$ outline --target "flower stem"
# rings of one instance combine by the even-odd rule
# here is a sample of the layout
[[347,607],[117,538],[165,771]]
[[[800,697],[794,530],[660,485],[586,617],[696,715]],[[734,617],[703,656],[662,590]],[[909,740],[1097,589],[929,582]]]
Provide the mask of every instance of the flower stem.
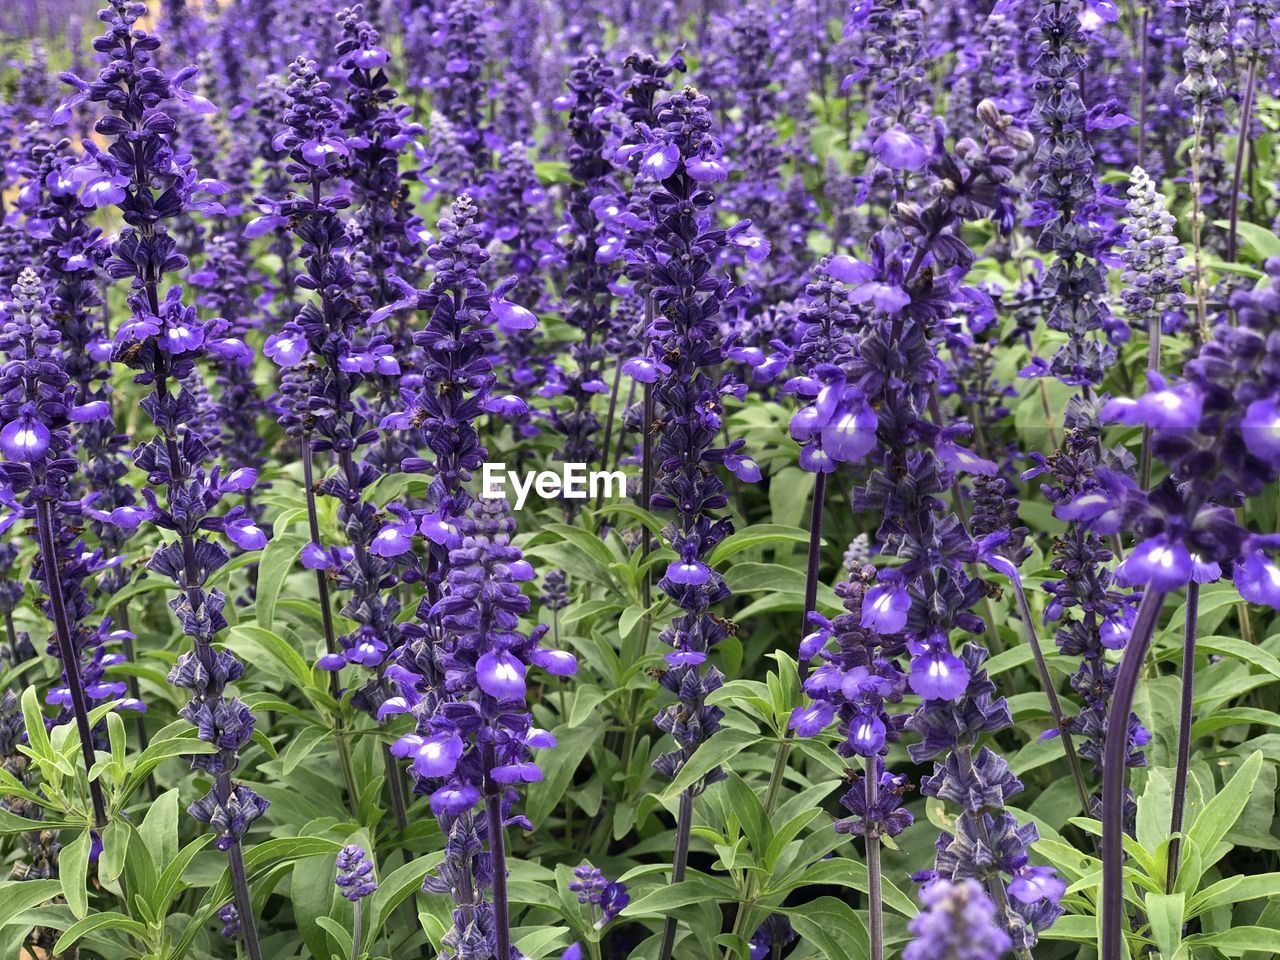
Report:
[[[803,611],[800,635],[804,636],[808,628],[809,616],[816,608],[825,497],[826,493],[827,474],[819,472],[815,476],[811,508]],[[764,805],[767,814],[771,816],[776,807],[787,765],[792,739],[790,728],[783,730],[766,790]],[[806,661],[800,660],[798,667],[798,677],[802,687],[807,675],[808,665]]]
[[866,757],[865,762],[865,783],[867,831],[865,835],[868,879],[869,931],[870,951],[869,960],[884,960],[883,905],[881,866],[881,849],[878,827],[871,827],[873,813],[878,803],[878,790],[879,784],[877,757]]
[[1189,763],[1194,689],[1196,639],[1200,585],[1193,581],[1188,584],[1181,670],[1181,687],[1179,731],[1171,816],[1166,881],[1166,893],[1172,893],[1177,880]]
[[[1161,318],[1157,315],[1150,317],[1148,328],[1148,358],[1147,369],[1149,373],[1159,373],[1161,366]],[[1152,461],[1150,445],[1153,429],[1148,425],[1143,425],[1140,461],[1140,483],[1143,490],[1149,489],[1151,484]]]
[[[123,632],[122,643],[122,651],[128,663],[135,664],[135,648],[126,605],[121,605],[115,613],[116,621]],[[138,711],[134,718],[139,750],[144,752],[150,743],[146,727],[144,714]],[[137,677],[131,674],[126,679],[129,695],[136,700],[141,700],[140,689]],[[155,782],[152,774],[148,774],[145,782],[148,795],[155,797]]]
[[1103,756],[1101,933],[1100,960],[1122,960],[1125,919],[1123,884],[1123,814],[1129,734],[1129,719],[1137,687],[1165,594],[1149,587],[1143,598],[1117,674],[1106,731]]
[[258,936],[251,892],[249,888],[241,844],[237,838],[228,852],[228,858],[237,910],[241,919],[241,932],[248,957],[252,960],[261,960],[262,956]]
[[[312,543],[321,544],[316,503],[312,456],[309,437],[304,434],[300,441],[302,466],[309,534]],[[331,655],[338,653],[326,571],[318,568],[315,572],[326,652]],[[341,692],[337,670],[330,672],[330,693],[336,700],[340,699]]]
[[362,917],[361,900],[357,899],[354,904],[354,908],[352,934],[352,947],[351,960],[358,960],[361,953],[362,925]]
[[[607,413],[602,442],[600,446],[601,466],[603,470],[608,470],[613,428],[615,420],[620,389],[621,377],[621,364],[619,363],[615,368],[610,394],[610,399]],[[602,486],[596,502],[596,509],[599,509],[603,502],[604,490]]]
[[[507,960],[511,955],[508,900],[507,893],[507,875],[503,824],[501,806],[501,789],[499,785],[490,783],[487,787],[485,802],[492,873],[494,922],[497,942],[497,960]],[[485,750],[487,765],[492,759],[492,747]]]
[[1086,786],[1078,755],[1071,735],[1067,727],[1061,705],[1044,657],[1032,617],[1032,613],[1020,578],[1016,573],[1012,580],[1020,619],[1023,625],[1024,634],[1031,649],[1039,678],[1049,702],[1050,711],[1062,742],[1068,763],[1082,806],[1082,813],[1087,816],[1090,810],[1090,793]]
[[[679,805],[671,879],[672,886],[684,880],[689,849],[693,804],[693,795],[691,787],[682,792]],[[662,940],[658,956],[659,960],[671,960],[675,937],[677,921],[674,915],[668,915],[664,924]]]
[[48,500],[40,499],[36,503],[38,536],[46,590],[49,599],[58,650],[71,699],[75,721],[80,740],[89,792],[96,826],[100,829],[105,828],[108,822],[105,805],[100,784],[89,776],[96,760],[92,729],[89,720],[89,706],[81,675],[79,652],[75,645],[62,591],[59,561],[54,537],[51,510]]
[[1254,100],[1258,64],[1257,57],[1250,57],[1248,66],[1244,92],[1239,113],[1239,131],[1236,148],[1230,194],[1229,227],[1226,246],[1226,260],[1231,263],[1235,260],[1237,252],[1240,196],[1245,157],[1249,150],[1249,127]]

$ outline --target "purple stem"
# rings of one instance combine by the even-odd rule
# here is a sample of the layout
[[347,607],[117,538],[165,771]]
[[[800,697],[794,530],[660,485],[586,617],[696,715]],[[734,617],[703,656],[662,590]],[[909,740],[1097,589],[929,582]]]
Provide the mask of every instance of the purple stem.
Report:
[[1123,887],[1123,815],[1126,774],[1126,759],[1129,747],[1129,720],[1137,687],[1165,594],[1150,587],[1144,595],[1118,671],[1104,740],[1102,810],[1102,920],[1100,960],[1122,960],[1125,917]]
[[[320,545],[320,533],[316,506],[312,457],[309,438],[304,434],[300,441],[308,525],[311,542]],[[337,653],[336,635],[333,623],[326,570],[321,569],[315,571],[326,651],[330,656]],[[330,692],[336,701],[340,699],[341,691],[337,670],[330,672]]]
[[1232,183],[1229,198],[1230,205],[1229,226],[1226,249],[1226,259],[1229,263],[1235,260],[1237,249],[1240,197],[1244,159],[1249,147],[1249,127],[1254,99],[1258,63],[1256,57],[1251,57],[1249,63],[1245,88],[1239,115],[1240,122],[1234,162]]
[[1179,861],[1191,743],[1192,712],[1194,691],[1196,639],[1200,585],[1193,581],[1188,584],[1181,670],[1181,688],[1179,733],[1172,804],[1166,880],[1166,892],[1173,892],[1179,868]]
[[[678,811],[676,839],[673,857],[671,884],[675,885],[683,881],[685,877],[690,840],[693,803],[692,787],[682,792]],[[665,920],[659,956],[659,960],[671,960],[675,937],[677,921],[674,915],[669,914]]]
[[[502,811],[502,789],[500,785],[492,782],[486,772],[485,783],[485,806],[488,830],[493,890],[493,909],[497,946],[497,959],[506,960],[511,956],[506,860]],[[490,743],[481,748],[486,770],[491,770],[495,763],[493,748]]]
[[38,536],[45,577],[45,587],[48,594],[59,654],[70,693],[75,721],[80,740],[86,775],[96,825],[99,829],[106,828],[108,821],[100,784],[89,776],[96,761],[92,730],[89,720],[89,706],[81,675],[79,655],[73,640],[70,622],[65,605],[59,573],[60,568],[53,531],[51,511],[48,501],[41,499],[36,503]]
[[1048,699],[1051,713],[1064,747],[1067,760],[1082,806],[1082,813],[1088,816],[1090,809],[1090,795],[1085,783],[1082,770],[1072,737],[1067,728],[1061,705],[1044,657],[1034,624],[1031,610],[1020,577],[1015,570],[1011,579],[1024,634],[1031,649],[1039,678]]
[[881,874],[881,851],[878,827],[871,826],[873,813],[878,803],[878,771],[877,757],[866,757],[865,762],[865,789],[867,814],[866,853],[868,877],[869,931],[870,951],[869,960],[884,960],[883,905]]

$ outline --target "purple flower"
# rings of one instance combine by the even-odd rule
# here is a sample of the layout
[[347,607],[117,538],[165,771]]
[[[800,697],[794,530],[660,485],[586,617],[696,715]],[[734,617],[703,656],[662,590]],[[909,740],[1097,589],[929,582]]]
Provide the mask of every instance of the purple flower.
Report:
[[337,855],[335,867],[336,871],[335,884],[344,898],[355,904],[378,889],[378,884],[374,876],[374,865],[362,847],[349,843],[341,849]]
[[1148,584],[1164,592],[1174,590],[1186,584],[1191,577],[1193,566],[1190,553],[1181,541],[1168,536],[1158,536],[1136,544],[1116,570],[1118,582],[1132,586]]
[[949,880],[937,879],[925,885],[919,893],[925,908],[907,925],[913,939],[903,950],[903,960],[999,960],[1013,945],[1010,937],[996,921],[996,909],[979,882],[972,879]]
[[881,635],[889,635],[901,632],[906,625],[908,613],[911,607],[911,599],[906,587],[891,581],[873,587],[867,591],[862,603],[861,625]]

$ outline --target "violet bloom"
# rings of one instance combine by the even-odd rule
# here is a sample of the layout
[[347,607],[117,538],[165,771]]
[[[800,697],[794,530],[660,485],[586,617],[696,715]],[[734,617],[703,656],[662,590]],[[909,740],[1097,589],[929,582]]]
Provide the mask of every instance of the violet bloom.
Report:
[[575,880],[570,882],[569,887],[570,891],[577,893],[579,903],[590,907],[591,918],[596,929],[601,930],[613,920],[631,901],[625,884],[608,880],[601,871],[587,862],[573,870]]
[[[62,723],[74,718],[87,774],[95,762],[95,738],[89,722],[93,685],[86,682],[84,659],[101,640],[100,634],[84,622],[94,610],[83,587],[86,577],[101,567],[101,553],[90,552],[72,533],[80,508],[70,497],[79,465],[72,446],[71,423],[99,420],[110,414],[109,404],[77,404],[77,390],[63,370],[58,353],[62,336],[49,320],[42,286],[33,270],[23,270],[2,310],[8,319],[0,333],[0,473],[6,498],[13,498],[23,516],[36,522],[38,550],[32,573],[45,597],[44,609],[53,626],[50,649],[61,661],[63,687],[49,692],[53,702],[62,707]],[[100,830],[107,822],[100,785],[94,779],[89,785],[95,821]],[[100,690],[97,700],[111,700],[114,691]]]
[[[459,537],[450,553],[447,580],[427,617],[441,643],[410,645],[396,669],[403,696],[387,703],[385,712],[411,712],[417,728],[394,743],[392,753],[410,761],[417,794],[426,794],[447,838],[444,862],[423,887],[429,892],[450,893],[456,901],[455,924],[442,941],[457,955],[505,955],[509,951],[504,830],[509,823],[533,829],[525,818],[513,813],[521,785],[543,779],[532,751],[555,746],[552,735],[534,727],[527,709],[527,676],[529,668],[553,662],[553,652],[538,646],[546,628],[539,628],[526,636],[518,631],[519,619],[532,605],[520,586],[533,572],[511,540],[515,527],[503,501],[478,500],[461,520]],[[473,808],[485,800],[487,853]]]
[[919,892],[925,908],[907,925],[913,939],[903,949],[903,960],[996,960],[1008,952],[1013,945],[1009,936],[996,921],[996,908],[979,883],[972,879],[962,879],[955,882],[940,879],[929,883]]
[[570,109],[568,129],[573,141],[569,151],[569,171],[573,179],[566,202],[565,225],[558,236],[569,273],[565,286],[564,320],[581,335],[568,349],[574,368],[564,374],[563,391],[572,403],[567,410],[552,409],[550,416],[552,424],[565,438],[563,449],[557,456],[568,462],[596,463],[602,454],[595,437],[601,426],[590,405],[601,379],[612,301],[610,286],[619,270],[605,253],[607,221],[598,201],[617,190],[612,180],[613,167],[605,151],[609,112],[617,100],[613,90],[614,70],[597,54],[578,61],[568,78]]
[[[718,448],[721,383],[713,372],[724,357],[713,308],[732,292],[727,280],[711,280],[710,267],[726,239],[710,218],[715,197],[687,172],[690,159],[718,157],[720,145],[710,133],[711,119],[706,98],[687,87],[669,98],[660,109],[652,149],[673,150],[676,159],[666,178],[649,195],[654,236],[643,252],[650,265],[656,318],[650,330],[649,362],[669,369],[654,385],[654,400],[661,427],[653,453],[658,472],[650,507],[656,511],[676,511],[677,515],[665,533],[680,559],[658,584],[683,611],[659,636],[674,649],[664,657],[669,666],[660,683],[679,698],[656,717],[658,727],[676,737],[678,749],[659,758],[654,767],[673,779],[696,748],[718,729],[722,710],[705,704],[705,697],[723,681],[715,667],[701,672],[710,650],[725,634],[724,623],[710,614],[709,608],[729,595],[722,576],[701,561],[733,529],[728,518],[717,518],[712,512],[726,504],[725,486],[711,467],[723,461],[727,451]],[[695,258],[697,265],[677,274],[664,271],[661,264],[678,255]],[[724,775],[716,768],[692,789],[695,794]]]
[[374,873],[374,865],[362,847],[350,843],[339,851],[336,861],[336,875],[334,883],[343,897],[355,903],[370,895],[379,888]]
[[[373,547],[380,528],[379,512],[363,493],[378,477],[377,469],[358,458],[359,450],[377,438],[376,427],[355,395],[370,374],[396,372],[395,361],[384,349],[386,338],[374,330],[364,302],[355,296],[358,284],[351,258],[351,235],[337,213],[351,203],[341,181],[352,148],[338,127],[343,115],[312,63],[299,59],[290,66],[289,104],[275,142],[289,151],[288,173],[304,191],[282,199],[259,197],[259,204],[290,223],[306,257],[298,285],[317,293],[281,330],[267,339],[266,353],[285,368],[298,365],[308,356],[316,361],[316,375],[306,381],[305,389],[290,395],[291,416],[309,424],[310,454],[332,451],[338,470],[317,485],[317,493],[339,500],[338,517],[351,545],[351,555],[335,569],[339,587],[352,593],[345,609],[357,627],[336,639],[341,651],[323,656],[320,666],[333,671],[350,664],[377,671],[400,642],[395,620],[401,606],[394,594],[382,590],[394,570],[390,561]],[[356,695],[357,706],[375,714],[383,687],[378,676]],[[351,62],[349,45],[343,45],[344,63],[359,71]]]
[[[853,462],[863,458],[875,444],[876,415],[856,388],[848,389],[840,368],[854,353],[855,330],[863,318],[861,308],[851,302],[849,289],[840,281],[853,261],[844,256],[824,258],[814,269],[795,321],[800,325],[800,342],[789,355],[796,373],[784,387],[807,404],[792,417],[790,433],[801,444],[800,467],[814,473],[833,473],[840,462]],[[756,368],[756,379],[769,364],[767,360]]]
[[1055,255],[1044,276],[1048,301],[1047,328],[1067,335],[1050,361],[1038,359],[1022,372],[1024,376],[1053,376],[1070,386],[1097,385],[1115,361],[1115,346],[1095,335],[1104,329],[1112,341],[1125,340],[1128,329],[1111,319],[1106,298],[1105,271],[1097,256],[1106,244],[1103,229],[1111,223],[1103,202],[1105,195],[1096,178],[1093,149],[1087,136],[1086,109],[1080,97],[1079,77],[1084,68],[1087,40],[1073,5],[1054,0],[1044,0],[1035,18],[1035,36],[1038,42],[1031,127],[1040,137],[1033,168],[1036,177],[1031,187],[1032,210],[1024,225],[1040,228],[1036,246]]
[[162,289],[165,275],[187,265],[165,223],[189,211],[218,212],[219,204],[194,200],[197,191],[217,190],[217,185],[199,180],[171,139],[175,126],[168,110],[210,108],[180,91],[185,72],[171,77],[151,63],[160,41],[137,25],[146,10],[144,4],[112,0],[101,15],[107,32],[96,44],[110,60],[92,83],[66,76],[76,91],[64,106],[85,101],[103,104],[108,112],[96,122],[99,135],[132,147],[104,152],[87,142],[82,171],[82,197],[97,183],[114,185],[97,197],[118,203],[127,225],[114,242],[104,269],[112,278],[132,280],[131,316],[116,332],[112,359],[135,369],[134,382],[153,388],[141,405],[156,426],[156,434],[136,447],[134,461],[148,476],[150,487],[144,491],[153,523],[174,535],[151,555],[147,569],[173,581],[177,592],[171,604],[183,633],[191,638],[193,648],[177,659],[169,681],[192,692],[192,698],[180,713],[217,752],[196,756],[191,763],[214,780],[208,793],[188,808],[193,817],[212,826],[218,847],[230,855],[236,900],[251,960],[261,957],[240,843],[268,803],[231,776],[253,731],[254,718],[242,701],[224,696],[226,685],[238,678],[244,667],[230,652],[214,648],[214,638],[225,626],[223,592],[206,584],[210,576],[229,561],[226,549],[208,534],[222,532],[239,545],[258,541],[252,529],[235,524],[235,511],[222,516],[212,513],[229,489],[219,471],[206,469],[212,453],[193,425],[198,406],[187,385],[199,359],[243,350],[243,344],[228,336],[225,320],[201,321],[184,302],[180,285]]

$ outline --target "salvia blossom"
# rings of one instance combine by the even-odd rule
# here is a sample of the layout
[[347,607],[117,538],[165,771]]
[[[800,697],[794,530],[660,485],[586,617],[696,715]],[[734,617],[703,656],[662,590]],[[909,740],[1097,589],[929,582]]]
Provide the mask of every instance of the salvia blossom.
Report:
[[169,75],[151,63],[160,41],[136,25],[147,9],[140,3],[112,0],[100,15],[107,29],[94,45],[109,61],[92,83],[65,75],[75,92],[56,113],[64,115],[76,102],[103,103],[109,112],[98,119],[95,132],[114,143],[107,153],[86,141],[80,193],[94,205],[116,204],[128,225],[114,241],[104,269],[114,279],[131,279],[130,316],[116,331],[111,359],[137,370],[133,380],[153,390],[140,404],[156,426],[156,436],[137,445],[133,459],[152,485],[144,491],[151,521],[175,537],[152,552],[147,569],[173,581],[178,590],[170,605],[193,648],[179,656],[168,679],[193,695],[181,713],[217,751],[196,756],[191,763],[214,781],[208,792],[189,806],[190,815],[214,828],[217,846],[228,853],[246,948],[252,960],[261,957],[239,841],[269,805],[247,786],[233,783],[231,775],[253,731],[254,716],[241,700],[225,697],[225,686],[239,678],[244,666],[230,653],[213,647],[214,636],[226,626],[223,591],[204,584],[229,559],[225,548],[207,534],[218,531],[244,550],[263,546],[266,537],[238,507],[220,516],[212,512],[227,493],[243,493],[256,479],[251,470],[224,475],[217,469],[205,470],[212,452],[190,425],[198,410],[186,383],[201,357],[235,355],[245,345],[227,335],[226,320],[202,321],[184,301],[181,286],[162,287],[164,275],[187,265],[164,223],[189,210],[220,211],[218,204],[192,199],[197,190],[218,191],[216,183],[202,183],[170,139],[176,127],[167,109],[210,110],[210,104],[181,88],[192,69]]
[[1222,149],[1227,127],[1224,106],[1228,94],[1227,80],[1230,73],[1231,47],[1228,41],[1231,7],[1227,0],[1186,0],[1186,41],[1183,51],[1185,74],[1176,91],[1191,108],[1193,115],[1193,189],[1200,190],[1200,200],[1207,204],[1226,196],[1228,175]]
[[[383,713],[412,712],[416,730],[394,742],[392,753],[409,761],[416,792],[429,795],[431,808],[448,838],[445,860],[424,887],[430,892],[450,892],[455,900],[454,925],[443,941],[453,956],[507,956],[509,947],[503,831],[508,823],[532,828],[526,819],[513,813],[519,785],[543,779],[532,751],[555,746],[552,735],[533,726],[525,707],[530,667],[537,666],[557,675],[573,674],[577,664],[571,655],[539,646],[545,626],[526,636],[518,631],[518,619],[531,607],[519,584],[532,579],[535,572],[510,540],[516,526],[500,500],[477,500],[459,525],[440,599],[431,606],[430,619],[440,643],[408,647],[396,671],[404,696],[387,702]],[[474,808],[483,798],[487,814],[482,822],[474,816]],[[438,688],[421,685],[425,677],[443,678]],[[489,887],[493,890],[492,904],[485,897]]]
[[[724,355],[715,323],[715,308],[731,294],[729,282],[701,279],[728,238],[708,221],[715,196],[704,185],[703,167],[719,163],[719,144],[712,136],[707,99],[688,86],[664,102],[648,153],[663,160],[641,169],[660,182],[650,192],[653,239],[645,252],[650,264],[656,317],[647,356],[627,361],[625,369],[642,382],[653,382],[657,416],[663,425],[654,449],[657,479],[651,509],[678,513],[663,533],[678,556],[658,584],[683,611],[659,636],[671,648],[661,682],[678,700],[658,714],[658,726],[675,737],[679,748],[654,762],[659,771],[673,779],[693,751],[717,730],[722,710],[704,704],[705,697],[723,681],[715,667],[701,672],[710,650],[725,634],[726,626],[708,610],[730,594],[721,576],[704,562],[708,553],[733,530],[729,518],[716,518],[714,512],[727,503],[723,483],[711,469],[737,450],[717,447],[721,391],[733,387],[713,376]],[[676,257],[688,258],[681,272],[664,269]],[[721,776],[714,770],[698,789]]]
[[354,903],[368,897],[379,887],[374,875],[374,866],[363,847],[348,843],[339,853],[336,860],[336,875],[334,883],[343,897]]
[[[39,551],[34,577],[40,582],[46,599],[45,609],[54,627],[51,649],[61,660],[64,687],[56,700],[67,707],[76,724],[87,774],[95,762],[94,736],[88,719],[91,703],[123,692],[124,685],[99,687],[100,674],[87,686],[83,659],[98,635],[83,621],[92,610],[82,583],[94,567],[94,557],[77,539],[66,537],[64,523],[79,510],[68,498],[79,466],[72,449],[70,423],[95,421],[110,415],[110,406],[98,401],[79,405],[76,391],[55,354],[62,337],[47,319],[43,288],[32,269],[22,271],[4,312],[10,318],[0,330],[0,455],[0,474],[8,495],[20,498],[23,514],[36,522]],[[101,787],[96,780],[88,783],[95,817],[100,828],[106,825]]]
[[332,451],[338,470],[318,484],[317,492],[339,500],[338,516],[352,549],[349,557],[312,550],[313,565],[331,567],[340,590],[351,591],[343,612],[357,627],[336,639],[341,649],[320,657],[319,666],[335,671],[350,663],[378,669],[398,642],[394,624],[400,601],[382,589],[393,572],[390,561],[375,547],[380,528],[377,509],[364,498],[364,492],[378,476],[376,469],[358,458],[359,448],[377,438],[376,428],[354,397],[362,382],[372,373],[393,374],[400,372],[382,334],[370,331],[371,321],[355,294],[358,281],[351,262],[351,235],[337,214],[352,202],[339,181],[352,148],[337,128],[342,114],[330,94],[330,85],[318,77],[314,64],[300,58],[291,65],[285,128],[275,140],[289,152],[288,172],[305,193],[294,193],[283,199],[260,197],[258,203],[270,211],[249,227],[255,234],[287,219],[301,245],[306,270],[297,277],[297,286],[317,292],[283,328],[267,339],[264,352],[282,368],[297,366],[309,355],[316,359],[318,375],[307,381],[305,392],[292,397],[293,415],[310,424],[310,454]]
[[1229,576],[1248,602],[1280,607],[1280,569],[1270,555],[1275,548],[1274,537],[1256,535],[1238,522],[1234,508],[1276,480],[1280,459],[1275,440],[1280,398],[1269,335],[1280,312],[1280,260],[1273,258],[1265,264],[1270,284],[1252,291],[1236,291],[1229,300],[1237,322],[1221,321],[1195,358],[1185,365],[1183,381],[1170,383],[1158,374],[1149,374],[1150,388],[1140,399],[1112,399],[1101,412],[1104,418],[1149,428],[1153,456],[1167,466],[1170,474],[1148,493],[1120,476],[1098,495],[1077,497],[1068,508],[1099,532],[1131,530],[1137,540],[1115,572],[1119,582],[1141,587],[1144,593],[1116,679],[1103,754],[1103,943],[1106,950],[1118,950],[1121,933],[1122,808],[1126,793],[1124,773],[1128,740],[1115,718],[1129,711],[1164,596],[1185,586],[1192,592],[1200,584]]
[[569,169],[574,181],[566,201],[565,226],[558,236],[569,271],[564,293],[566,321],[580,333],[580,339],[569,350],[576,368],[563,374],[563,391],[572,402],[569,410],[551,412],[551,422],[566,439],[560,455],[566,462],[595,463],[601,455],[594,436],[601,427],[589,404],[594,395],[609,391],[600,373],[612,304],[610,285],[616,274],[605,228],[602,206],[610,198],[613,167],[605,152],[609,109],[615,104],[614,71],[597,55],[581,59],[569,76],[568,127],[573,142],[569,150]]
[[1153,181],[1140,166],[1132,171],[1128,194],[1131,199],[1126,206],[1128,216],[1123,229],[1121,256],[1125,266],[1121,296],[1127,318],[1134,327],[1147,332],[1154,343],[1159,344],[1159,335],[1169,315],[1179,311],[1186,299],[1182,287],[1185,272],[1177,265],[1185,254],[1174,233],[1175,223]]
[[995,921],[996,908],[978,883],[970,878],[955,882],[936,880],[926,885],[920,893],[925,908],[907,925],[914,939],[904,947],[903,960],[996,960],[1009,951],[1012,945],[1009,937]]
[[1036,357],[1023,376],[1052,376],[1071,386],[1098,385],[1116,357],[1113,345],[1095,335],[1104,329],[1111,339],[1122,340],[1128,330],[1111,319],[1105,297],[1105,272],[1097,257],[1105,239],[1098,225],[1109,222],[1095,170],[1093,150],[1086,132],[1090,129],[1087,111],[1080,95],[1079,78],[1086,62],[1082,51],[1087,44],[1073,0],[1043,0],[1035,17],[1035,35],[1039,41],[1033,86],[1032,130],[1040,137],[1033,165],[1034,180],[1030,187],[1032,210],[1024,225],[1039,228],[1037,248],[1055,255],[1044,276],[1044,292],[1049,304],[1045,319],[1047,328],[1065,334],[1065,340],[1049,361]]
[[579,903],[590,907],[593,923],[596,929],[602,929],[612,921],[631,901],[625,884],[608,880],[601,871],[587,863],[574,869],[574,879],[569,885],[569,889],[577,894]]

